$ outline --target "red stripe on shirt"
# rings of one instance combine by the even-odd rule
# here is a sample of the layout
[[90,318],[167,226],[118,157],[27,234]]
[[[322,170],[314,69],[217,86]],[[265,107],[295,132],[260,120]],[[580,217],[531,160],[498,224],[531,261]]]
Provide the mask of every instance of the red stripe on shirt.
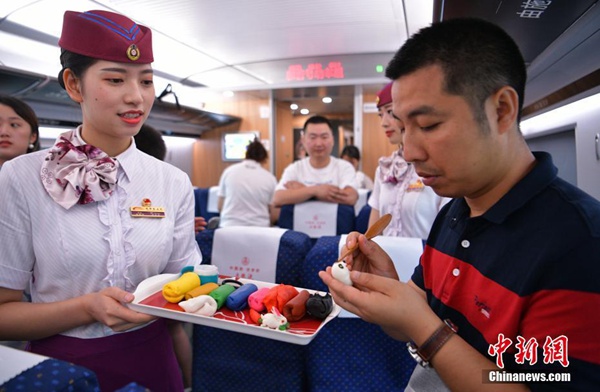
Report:
[[569,356],[590,362],[600,364],[600,317],[598,313],[600,306],[600,294],[568,290],[542,290],[530,296],[523,297],[482,274],[472,265],[426,246],[421,262],[423,268],[424,286],[445,305],[463,314],[470,324],[480,332],[488,343],[497,343],[499,332],[513,340],[512,352],[518,335],[528,339],[535,336],[541,348],[547,336],[554,338],[564,334],[569,340]]
[[521,333],[524,337],[531,336],[536,338],[541,347],[547,336],[554,338],[564,334],[568,339],[568,355],[572,357],[600,365],[600,294],[594,293],[570,290],[542,290],[532,295],[522,323],[523,327]]
[[[483,275],[475,268],[469,264],[427,246],[421,261],[423,268],[425,288],[431,290],[433,295],[446,305],[462,313],[469,322],[482,333],[487,342],[497,342],[499,332],[510,337],[517,335],[518,326],[512,315],[520,314],[525,304],[525,299]],[[458,271],[458,276],[454,275],[454,271]]]

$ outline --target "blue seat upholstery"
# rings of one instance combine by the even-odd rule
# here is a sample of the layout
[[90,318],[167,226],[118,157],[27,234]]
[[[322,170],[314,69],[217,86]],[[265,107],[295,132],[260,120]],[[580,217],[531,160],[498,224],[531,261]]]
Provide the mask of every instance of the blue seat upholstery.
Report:
[[357,231],[361,233],[365,233],[368,227],[368,224],[371,211],[372,207],[367,204],[361,208],[361,209],[359,213],[356,218],[356,231]]
[[195,217],[203,217],[207,222],[211,218],[219,215],[218,213],[210,212],[209,213],[208,209],[209,188],[194,188],[195,204]]
[[[404,390],[416,363],[407,352],[405,343],[392,339],[377,326],[366,322],[358,318],[343,318],[339,316],[326,325],[308,346],[307,361],[307,386],[309,391],[399,391]],[[304,266],[304,281],[305,287],[317,290],[328,291],[327,287],[318,276],[318,272],[330,265],[338,258],[340,236],[324,236],[319,238],[307,256]]]
[[211,264],[212,260],[212,249],[214,237],[214,233],[215,229],[206,229],[197,233],[196,235],[196,242],[198,243],[202,256],[202,264]]
[[[354,207],[349,205],[338,204],[336,227],[336,235],[346,234],[354,230],[355,230],[355,223],[356,219]],[[294,205],[285,205],[281,207],[278,225],[280,227],[294,230]]]
[[[307,347],[199,325],[194,325],[193,332],[193,391],[262,390],[302,391],[306,390],[305,368]],[[287,230],[281,237],[277,257],[276,282],[301,287],[302,277],[302,268],[305,258],[311,247],[312,243],[309,237],[303,233]],[[197,239],[203,254],[203,262],[210,262],[214,234],[214,230],[206,230],[198,234]]]
[[[302,287],[303,280],[302,280],[304,260],[306,256],[312,247],[312,243],[310,239],[306,234],[288,229],[281,237],[277,257],[277,262],[275,283],[284,283],[298,287]],[[196,240],[202,253],[203,259],[202,264],[212,264],[212,250],[215,231],[220,229],[208,229],[200,232],[196,235]]]
[[350,391],[401,391],[405,388],[416,363],[407,351],[405,343],[391,338],[383,332],[379,326],[368,323],[359,318],[338,318],[330,321],[308,346],[307,363],[307,390],[317,392]]
[[72,363],[56,359],[50,358],[42,361],[24,371],[0,385],[0,391],[66,391],[99,392],[100,388],[95,373],[84,367],[76,365]]

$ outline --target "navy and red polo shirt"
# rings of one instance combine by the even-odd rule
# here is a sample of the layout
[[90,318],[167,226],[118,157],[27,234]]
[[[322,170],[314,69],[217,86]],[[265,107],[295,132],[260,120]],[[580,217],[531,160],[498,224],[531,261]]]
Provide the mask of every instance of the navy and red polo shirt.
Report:
[[[441,319],[450,318],[459,328],[459,335],[481,353],[494,362],[499,357],[488,353],[490,346],[499,343],[499,333],[513,342],[502,357],[506,369],[545,369],[572,373],[569,388],[592,390],[600,386],[600,202],[557,176],[557,170],[548,153],[534,153],[537,163],[531,171],[482,216],[469,218],[469,208],[464,199],[454,199],[443,208],[435,221],[419,264],[411,279],[426,292],[429,304]],[[568,367],[548,355],[548,364],[544,363],[544,344],[548,337],[553,340],[562,336],[567,343]],[[538,343],[536,363],[532,365],[532,357],[519,366],[515,356],[519,336],[528,341],[534,340]],[[554,383],[530,385],[531,389],[560,387]]]

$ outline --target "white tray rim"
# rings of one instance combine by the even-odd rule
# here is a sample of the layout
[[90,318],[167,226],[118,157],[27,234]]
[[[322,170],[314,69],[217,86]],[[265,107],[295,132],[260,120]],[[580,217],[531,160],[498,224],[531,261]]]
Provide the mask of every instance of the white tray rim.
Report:
[[[141,302],[150,296],[161,290],[165,284],[178,278],[180,274],[175,273],[173,274],[161,274],[148,278],[140,283],[133,294],[135,298],[131,303],[127,304],[128,307],[139,312],[165,318],[232,331],[245,334],[266,338],[299,345],[307,345],[320,331],[325,325],[340,313],[341,308],[334,302],[332,311],[327,318],[323,320],[315,332],[309,335],[297,334],[286,331],[267,328],[252,324],[248,324],[189,313],[142,304]],[[243,283],[252,283],[256,284],[258,288],[277,286],[277,283],[264,282],[241,278],[235,279]],[[314,290],[296,287],[297,291],[306,290],[311,294],[318,293],[321,295],[327,294],[325,292]]]

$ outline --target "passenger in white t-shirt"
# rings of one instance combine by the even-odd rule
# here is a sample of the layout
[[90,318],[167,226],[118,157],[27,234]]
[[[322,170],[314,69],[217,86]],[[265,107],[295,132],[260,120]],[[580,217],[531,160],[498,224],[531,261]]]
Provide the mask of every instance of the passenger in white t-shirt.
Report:
[[220,178],[218,194],[218,208],[220,212],[220,227],[241,226],[258,226],[269,227],[273,223],[277,221],[279,209],[274,208],[271,203],[277,182],[275,176],[261,166],[269,157],[266,150],[260,140],[256,139],[247,146],[246,159],[225,169]]
[[356,203],[358,196],[354,167],[347,161],[331,156],[334,144],[333,132],[329,120],[321,116],[313,116],[305,122],[302,135],[302,141],[309,156],[291,164],[285,169],[277,186],[273,201],[275,206],[280,207],[287,204],[296,204],[312,199],[334,203],[352,205]]

